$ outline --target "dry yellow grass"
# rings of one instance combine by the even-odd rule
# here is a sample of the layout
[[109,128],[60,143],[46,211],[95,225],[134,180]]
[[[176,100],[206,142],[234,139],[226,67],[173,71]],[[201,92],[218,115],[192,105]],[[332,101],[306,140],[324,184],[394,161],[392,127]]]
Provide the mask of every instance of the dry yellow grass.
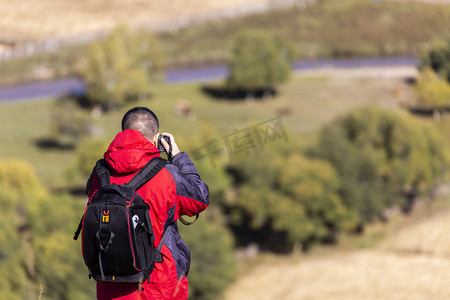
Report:
[[[123,1],[115,0],[38,0],[19,0],[15,1],[5,0],[0,0],[0,42],[33,39],[40,39],[52,37],[64,37],[108,30],[119,24],[154,26],[163,23],[177,22],[181,23],[192,18],[201,18],[226,11],[232,14],[253,7],[259,7],[276,3],[299,3],[308,2],[314,0],[297,0],[292,2],[280,0],[191,0],[187,1],[181,0],[160,1],[156,0],[127,0]],[[393,1],[408,1],[449,4],[450,0],[389,0]]]
[[140,25],[152,26],[166,22],[179,22],[192,18],[200,18],[206,15],[263,4],[272,2],[276,0],[247,0],[243,2],[239,0],[192,0],[188,1],[180,0],[161,1],[155,0],[129,0],[125,1],[111,0],[80,0],[76,1],[64,0],[22,0],[16,1],[0,0],[0,40],[35,39],[69,36],[108,30],[119,24]]
[[450,299],[450,287],[447,282],[450,277],[450,236],[448,232],[450,225],[450,211],[447,210],[417,222],[389,235],[379,247],[369,250],[333,252],[329,255],[282,257],[273,257],[267,258],[259,265],[239,279],[227,292],[225,299],[233,299],[248,300],[252,299],[265,300],[279,299],[288,300],[300,299],[304,300],[321,299],[363,299],[367,300],[384,299]]
[[450,275],[450,260],[446,258],[421,255],[400,255],[379,251],[362,251],[358,252],[341,253],[326,257],[301,260],[294,263],[289,259],[280,258],[257,268],[234,284],[227,293],[225,299],[236,299],[245,300],[256,299],[260,300],[335,299],[441,299],[450,299],[450,288],[447,281]]

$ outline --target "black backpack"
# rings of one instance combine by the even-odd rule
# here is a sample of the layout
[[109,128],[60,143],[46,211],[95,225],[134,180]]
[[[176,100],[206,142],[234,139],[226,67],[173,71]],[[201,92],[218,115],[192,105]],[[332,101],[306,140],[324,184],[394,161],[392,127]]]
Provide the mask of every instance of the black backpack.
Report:
[[91,197],[74,237],[76,241],[81,231],[82,243],[82,253],[84,261],[90,272],[90,276],[97,281],[114,282],[141,282],[149,278],[155,263],[162,262],[161,250],[167,230],[165,230],[161,241],[157,249],[153,245],[154,238],[153,230],[149,214],[149,206],[136,191],[159,172],[166,165],[166,160],[156,156],[133,177],[129,183],[121,185],[110,184],[110,175],[106,162],[102,159],[97,162],[94,171],[99,179],[101,186]]

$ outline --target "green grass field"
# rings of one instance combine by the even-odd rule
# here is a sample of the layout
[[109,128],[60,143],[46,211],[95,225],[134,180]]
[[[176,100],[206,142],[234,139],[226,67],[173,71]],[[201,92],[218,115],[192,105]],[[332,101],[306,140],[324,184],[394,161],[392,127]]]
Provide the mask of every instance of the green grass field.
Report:
[[61,177],[65,163],[73,157],[73,153],[67,151],[63,151],[48,149],[41,149],[36,146],[38,140],[47,136],[49,131],[51,107],[53,100],[44,100],[44,101],[1,104],[0,114],[4,125],[1,137],[1,157],[4,158],[16,157],[24,160],[32,164],[35,168],[39,176],[47,186],[51,186],[58,181]]

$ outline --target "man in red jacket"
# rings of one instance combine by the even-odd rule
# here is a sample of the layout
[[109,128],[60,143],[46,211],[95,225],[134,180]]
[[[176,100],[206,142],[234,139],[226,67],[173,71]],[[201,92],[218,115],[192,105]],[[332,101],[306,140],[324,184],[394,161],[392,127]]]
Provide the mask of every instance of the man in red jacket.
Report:
[[[186,153],[180,151],[172,135],[168,133],[162,133],[170,138],[172,153],[171,163],[166,165],[158,174],[138,190],[139,195],[150,205],[150,216],[156,240],[153,246],[158,247],[165,229],[167,232],[161,252],[163,257],[163,263],[156,263],[150,281],[143,282],[141,286],[137,283],[123,283],[97,282],[97,298],[101,300],[112,299],[188,299],[188,281],[187,277],[190,264],[190,253],[187,246],[178,233],[177,222],[180,215],[195,216],[206,208],[209,203],[209,194],[208,187],[201,179],[195,167]],[[132,177],[154,157],[161,156],[157,148],[159,125],[156,115],[146,107],[136,107],[127,112],[124,116],[122,122],[122,130],[114,139],[105,153],[104,158],[108,164],[111,176],[111,183],[123,184],[128,182]],[[99,179],[93,172],[87,184],[86,192],[89,197],[100,187]],[[165,140],[160,139],[164,147],[169,153],[169,145]]]

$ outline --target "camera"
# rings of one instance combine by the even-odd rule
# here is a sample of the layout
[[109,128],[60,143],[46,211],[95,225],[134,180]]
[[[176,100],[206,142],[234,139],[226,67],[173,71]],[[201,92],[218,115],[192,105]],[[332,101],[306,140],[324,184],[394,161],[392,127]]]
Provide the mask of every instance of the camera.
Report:
[[173,152],[172,151],[172,148],[170,138],[169,136],[159,135],[158,140],[157,147],[160,152],[160,153],[164,153],[167,154],[167,153],[164,147],[161,142],[161,139],[164,138],[165,140],[169,145],[169,153]]

